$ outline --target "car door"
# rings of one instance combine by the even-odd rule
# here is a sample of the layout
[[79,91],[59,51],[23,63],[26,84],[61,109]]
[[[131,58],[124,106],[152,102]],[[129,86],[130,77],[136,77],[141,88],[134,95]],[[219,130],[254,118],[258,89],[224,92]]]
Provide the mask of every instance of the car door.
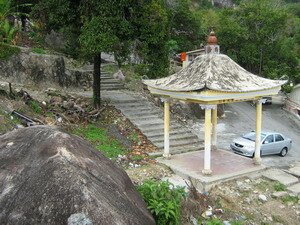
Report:
[[264,155],[273,154],[274,150],[274,136],[273,134],[269,134],[263,141],[261,147],[262,155]]
[[279,134],[275,134],[275,138],[274,149],[274,154],[276,154],[280,153],[283,148],[287,146],[285,146],[285,141],[283,137],[281,137],[283,136]]

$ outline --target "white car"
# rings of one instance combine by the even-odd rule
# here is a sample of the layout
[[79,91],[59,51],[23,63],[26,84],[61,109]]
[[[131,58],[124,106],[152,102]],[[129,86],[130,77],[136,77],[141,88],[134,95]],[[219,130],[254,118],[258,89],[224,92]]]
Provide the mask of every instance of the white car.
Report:
[[[279,133],[273,132],[261,132],[261,155],[265,155],[278,154],[283,157],[286,155],[291,148],[292,144],[292,140],[291,139],[286,137]],[[233,141],[230,145],[231,148],[235,153],[250,157],[254,157],[255,147],[255,143],[256,135],[254,131],[251,132],[246,134],[239,138],[233,140]]]

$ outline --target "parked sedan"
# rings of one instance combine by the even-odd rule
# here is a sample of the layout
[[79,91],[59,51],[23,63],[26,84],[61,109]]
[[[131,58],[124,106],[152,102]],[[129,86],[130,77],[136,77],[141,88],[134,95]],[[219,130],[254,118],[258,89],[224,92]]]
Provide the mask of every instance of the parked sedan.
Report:
[[[286,137],[279,133],[271,132],[261,132],[261,155],[265,155],[278,154],[283,157],[287,154],[290,149],[291,149],[292,141],[291,139]],[[231,148],[235,153],[240,154],[245,156],[254,157],[255,147],[255,142],[256,136],[255,132],[251,132],[246,134],[239,138],[233,140],[233,141],[230,145]]]

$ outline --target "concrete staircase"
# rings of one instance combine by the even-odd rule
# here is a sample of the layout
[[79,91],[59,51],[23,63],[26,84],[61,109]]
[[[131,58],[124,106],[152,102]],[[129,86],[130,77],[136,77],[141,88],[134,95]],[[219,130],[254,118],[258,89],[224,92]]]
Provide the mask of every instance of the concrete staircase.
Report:
[[[164,132],[163,109],[157,106],[156,106],[145,98],[135,93],[132,93],[128,91],[109,91],[101,93],[105,99],[109,101],[118,109],[136,126],[140,129],[143,134],[156,146],[161,150],[156,153],[152,153],[152,155],[160,155],[163,153],[164,143]],[[175,154],[187,152],[192,151],[203,150],[203,141],[201,140],[186,127],[178,122],[171,118],[170,127],[170,153]]]
[[101,74],[101,90],[120,90],[125,88],[123,83],[122,82],[118,80],[113,78],[109,73],[103,72]]

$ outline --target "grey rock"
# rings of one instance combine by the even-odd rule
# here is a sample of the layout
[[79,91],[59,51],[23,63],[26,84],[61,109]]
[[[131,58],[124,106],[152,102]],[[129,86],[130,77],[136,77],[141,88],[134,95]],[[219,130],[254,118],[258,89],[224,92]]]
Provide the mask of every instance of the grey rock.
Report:
[[64,36],[62,34],[58,33],[53,30],[52,29],[50,33],[46,35],[45,40],[46,44],[50,47],[55,50],[63,50],[65,48],[65,44],[66,44]]
[[124,81],[125,80],[125,76],[121,70],[118,70],[114,75],[113,73],[113,78],[116,79]]
[[[27,48],[20,48],[21,52],[17,55],[15,55],[5,60],[0,60],[0,79],[9,82],[27,85],[35,85],[41,88],[57,88],[57,86],[64,87],[92,88],[93,78],[93,70],[80,68],[73,68],[71,60],[65,57],[58,55],[38,54],[31,52],[31,50]],[[124,85],[117,80],[107,76],[106,74],[102,73],[101,76],[102,79],[101,90],[107,90],[124,89]]]
[[286,191],[280,191],[272,193],[272,197],[275,198],[283,197],[284,196],[288,194]]
[[261,194],[258,196],[258,199],[262,202],[266,202],[267,201],[267,197],[265,195]]
[[247,198],[244,199],[244,202],[248,204],[251,204],[251,199],[247,197]]
[[[108,159],[100,152],[94,149],[92,145],[79,137],[68,134],[47,126],[36,126],[16,130],[0,136],[0,163],[1,167],[0,174],[0,224],[63,224],[81,222],[87,225],[89,221],[94,224],[122,224],[151,225],[155,223],[144,202],[136,190],[127,174]],[[84,215],[75,215],[79,213],[84,213]]]
[[93,224],[89,218],[83,213],[75,213],[77,214],[72,214],[68,219],[68,225],[91,225]]
[[72,101],[65,101],[62,103],[62,107],[68,110],[74,107],[74,102]]

